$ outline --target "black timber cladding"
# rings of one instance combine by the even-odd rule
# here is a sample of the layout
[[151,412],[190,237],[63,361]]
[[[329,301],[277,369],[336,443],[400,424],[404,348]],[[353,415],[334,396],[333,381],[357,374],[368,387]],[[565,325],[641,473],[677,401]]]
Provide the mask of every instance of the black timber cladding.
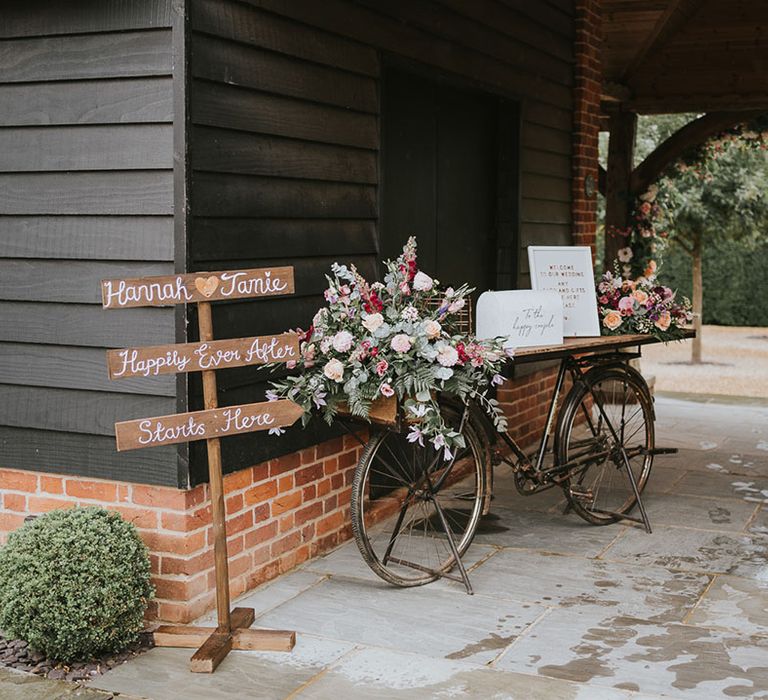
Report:
[[[366,274],[374,276],[378,243],[380,75],[383,57],[430,70],[520,103],[519,174],[510,172],[509,183],[519,183],[519,221],[502,223],[515,228],[520,247],[532,244],[569,244],[573,57],[573,20],[570,2],[528,2],[524,0],[441,0],[412,2],[408,0],[195,0],[189,1],[190,209],[188,252],[191,270],[290,264],[296,267],[296,296],[290,299],[216,305],[214,320],[216,337],[233,337],[309,326],[314,311],[322,304],[323,274],[334,260],[353,262]],[[279,440],[243,435],[224,442],[225,465],[235,469],[312,443],[320,436],[295,429]],[[245,368],[220,373],[221,401],[230,404],[262,399],[264,388],[262,373]],[[516,255],[518,286],[528,286],[527,255]],[[193,454],[193,479],[201,479],[202,453]],[[193,406],[200,401],[198,386],[192,381]]]
[[174,269],[173,13],[170,0],[76,0],[65,3],[16,0],[4,3],[0,18],[0,427],[0,465],[176,486],[179,482],[176,448],[117,454],[114,443],[114,421],[177,411],[176,385],[173,377],[111,382],[106,377],[105,348],[177,341],[173,309],[146,309],[116,312],[101,310],[99,284],[101,278],[173,273]]

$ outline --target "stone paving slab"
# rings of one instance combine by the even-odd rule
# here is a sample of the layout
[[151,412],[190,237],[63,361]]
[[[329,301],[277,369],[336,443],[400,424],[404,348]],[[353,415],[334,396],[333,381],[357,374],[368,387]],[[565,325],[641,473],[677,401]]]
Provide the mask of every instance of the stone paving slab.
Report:
[[708,451],[681,448],[677,454],[663,456],[664,464],[672,468],[687,472],[706,472],[746,476],[753,478],[768,477],[768,462],[759,458],[744,456],[739,453],[725,452],[715,449]]
[[256,626],[311,632],[326,637],[355,643],[420,653],[439,658],[451,658],[483,663],[491,661],[547,609],[540,606],[476,595],[470,596],[463,592],[442,590],[427,586],[405,589],[396,589],[383,583],[340,579],[331,579],[256,619]]
[[345,657],[331,669],[303,688],[297,695],[298,700],[342,700],[362,698],[366,700],[424,700],[428,698],[457,698],[483,700],[650,700],[659,696],[630,694],[619,690],[592,687],[544,677],[495,670],[481,666],[381,649],[363,649]]
[[487,595],[502,599],[511,599],[547,606],[569,607],[587,605],[601,606],[618,613],[631,614],[668,621],[681,621],[692,608],[711,580],[709,575],[669,571],[658,567],[641,567],[596,560],[588,560],[560,555],[549,555],[522,550],[504,549],[473,571],[472,580],[476,595]]
[[747,531],[751,533],[759,535],[768,535],[768,506],[764,505],[760,511],[756,515]]
[[598,527],[589,524],[574,514],[527,512],[520,512],[504,506],[494,504],[491,513],[483,517],[479,525],[474,542],[505,547],[525,548],[556,553],[571,553],[591,557],[596,556],[617,538],[622,529],[621,525]]
[[294,692],[325,668],[353,649],[349,643],[303,634],[297,636],[297,645],[291,653],[231,651],[213,674],[190,673],[189,660],[194,650],[190,649],[156,648],[92,681],[91,686],[111,691],[140,693],[142,697],[152,700],[279,700]]
[[134,696],[121,694],[115,695],[111,692],[106,692],[86,687],[77,683],[63,681],[49,680],[31,674],[18,672],[0,667],[0,700],[112,700],[139,700]]
[[693,472],[686,472],[674,488],[676,494],[693,495],[708,498],[737,498],[752,503],[768,502],[768,477],[746,477],[727,473],[726,468],[721,469],[711,469],[711,473]]
[[716,577],[712,584],[686,621],[689,624],[711,627],[725,628],[747,634],[759,634],[768,636],[768,580],[757,580],[721,575]]
[[617,615],[602,608],[553,609],[502,656],[495,666],[501,669],[536,674],[599,686],[607,686],[697,700],[731,697],[761,699],[768,698],[768,639],[677,624],[665,624],[639,618]]
[[733,532],[742,532],[753,517],[758,507],[756,503],[724,498],[707,499],[677,494],[656,494],[643,500],[652,526],[683,524],[687,527]]
[[768,565],[768,538],[760,536],[698,530],[679,527],[657,527],[651,537],[639,530],[630,530],[603,554],[605,560],[619,561],[691,571],[732,574],[749,578],[765,578]]

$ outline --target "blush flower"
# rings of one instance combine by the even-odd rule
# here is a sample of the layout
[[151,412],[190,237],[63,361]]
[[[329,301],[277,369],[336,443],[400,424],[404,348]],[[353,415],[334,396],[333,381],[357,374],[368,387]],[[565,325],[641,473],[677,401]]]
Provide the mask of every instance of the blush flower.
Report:
[[658,319],[653,324],[662,331],[667,331],[671,323],[672,318],[670,312],[665,310],[661,312]]
[[625,296],[620,299],[618,304],[619,310],[623,316],[631,316],[634,311],[634,300],[632,296]]
[[395,392],[389,383],[383,382],[380,387],[380,392],[383,396],[388,397],[393,396]]
[[416,274],[413,280],[413,288],[418,291],[428,291],[432,289],[434,282],[432,278],[428,275],[420,271],[416,273]]
[[446,344],[438,349],[437,362],[444,367],[450,367],[456,365],[459,360],[459,355],[457,350],[453,347]]
[[333,348],[338,352],[348,352],[354,343],[354,339],[351,333],[345,330],[342,330],[335,334],[332,342]]
[[648,295],[645,291],[641,290],[634,290],[633,295],[634,299],[640,304],[645,304],[648,300]]
[[337,359],[331,359],[324,367],[323,371],[325,376],[329,379],[338,383],[342,382],[344,371],[344,365]]
[[442,329],[441,324],[437,321],[433,320],[429,320],[424,323],[424,331],[428,339],[435,339],[439,337]]
[[409,336],[405,334],[396,334],[392,339],[390,344],[392,349],[397,352],[402,353],[408,352],[411,348],[411,341]]
[[604,316],[603,320],[603,324],[610,330],[616,330],[622,323],[622,318],[621,314],[617,311],[611,310]]
[[384,323],[384,319],[382,314],[378,313],[369,314],[363,319],[362,324],[368,331],[372,333],[376,331]]
[[386,372],[389,366],[388,362],[385,360],[381,360],[376,364],[375,371],[379,376],[383,376]]

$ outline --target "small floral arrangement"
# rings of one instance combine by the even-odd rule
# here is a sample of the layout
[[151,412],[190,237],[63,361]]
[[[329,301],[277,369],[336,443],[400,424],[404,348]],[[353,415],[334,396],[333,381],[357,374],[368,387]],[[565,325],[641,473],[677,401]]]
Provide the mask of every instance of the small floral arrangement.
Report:
[[598,303],[603,335],[637,334],[650,334],[665,342],[682,338],[682,326],[692,320],[691,305],[687,298],[677,301],[675,292],[657,282],[652,270],[648,275],[634,280],[622,278],[616,269],[615,274],[606,272],[597,286]]
[[464,446],[461,434],[445,423],[437,402],[438,391],[448,393],[462,400],[475,399],[485,408],[499,431],[506,431],[506,421],[497,401],[487,395],[489,389],[504,382],[500,373],[503,364],[514,352],[503,348],[504,339],[478,341],[472,337],[451,333],[452,321],[467,302],[468,286],[439,290],[438,281],[417,268],[417,247],[415,238],[411,237],[396,261],[387,261],[384,282],[368,283],[355,268],[334,263],[325,294],[327,305],[317,312],[308,331],[302,335],[300,373],[272,383],[274,389],[267,394],[267,399],[290,398],[304,408],[305,426],[314,411],[321,411],[326,421],[332,424],[342,402],[353,416],[368,419],[371,404],[378,399],[398,398],[410,425],[408,441],[424,446],[427,440],[449,460],[455,448]]

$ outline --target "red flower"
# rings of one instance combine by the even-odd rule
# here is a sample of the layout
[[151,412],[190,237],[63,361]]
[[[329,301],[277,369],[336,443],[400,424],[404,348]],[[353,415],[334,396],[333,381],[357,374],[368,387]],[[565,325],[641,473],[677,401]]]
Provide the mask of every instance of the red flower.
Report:
[[379,354],[379,351],[377,347],[371,347],[369,353],[370,356],[374,358]]
[[459,363],[463,365],[470,360],[470,356],[467,354],[466,349],[464,343],[460,342],[455,346],[457,351],[459,359]]

